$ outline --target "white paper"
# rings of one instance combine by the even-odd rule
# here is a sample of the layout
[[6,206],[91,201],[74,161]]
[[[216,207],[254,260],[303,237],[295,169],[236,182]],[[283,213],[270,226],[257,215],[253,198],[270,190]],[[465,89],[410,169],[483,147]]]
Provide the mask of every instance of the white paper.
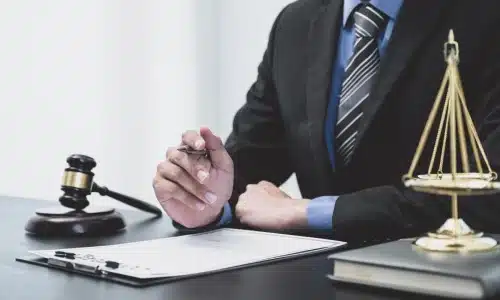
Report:
[[120,268],[116,271],[125,275],[141,278],[168,277],[190,275],[220,270],[297,254],[339,247],[346,243],[338,241],[297,236],[225,228],[210,232],[138,242],[105,246],[37,251],[29,251],[32,253],[44,257],[54,257],[55,250],[76,253],[76,259],[66,261],[103,265],[108,260],[120,262]]

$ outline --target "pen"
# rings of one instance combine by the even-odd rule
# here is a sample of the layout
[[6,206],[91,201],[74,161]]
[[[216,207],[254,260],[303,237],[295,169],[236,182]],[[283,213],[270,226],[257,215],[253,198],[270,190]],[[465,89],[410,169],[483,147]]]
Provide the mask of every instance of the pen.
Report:
[[206,149],[198,150],[186,145],[182,145],[177,148],[177,150],[188,154],[199,155],[204,156],[208,158],[209,153],[208,152]]

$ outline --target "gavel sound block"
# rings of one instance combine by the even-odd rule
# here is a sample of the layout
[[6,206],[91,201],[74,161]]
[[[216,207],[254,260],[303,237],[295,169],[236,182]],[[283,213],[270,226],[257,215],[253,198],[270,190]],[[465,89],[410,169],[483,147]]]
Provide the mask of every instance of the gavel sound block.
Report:
[[86,155],[75,154],[67,158],[67,162],[69,166],[64,172],[61,189],[64,193],[59,199],[61,206],[36,210],[36,215],[29,219],[25,227],[26,231],[31,234],[45,236],[75,236],[88,235],[95,236],[111,234],[124,229],[126,225],[125,221],[122,215],[113,208],[103,208],[89,207],[89,202],[87,196],[94,192],[96,192],[103,196],[107,196],[143,211],[151,213],[158,217],[162,217],[162,212],[159,208],[140,200],[113,191],[103,186],[100,186],[93,181],[94,175],[92,169],[97,166],[94,159]]

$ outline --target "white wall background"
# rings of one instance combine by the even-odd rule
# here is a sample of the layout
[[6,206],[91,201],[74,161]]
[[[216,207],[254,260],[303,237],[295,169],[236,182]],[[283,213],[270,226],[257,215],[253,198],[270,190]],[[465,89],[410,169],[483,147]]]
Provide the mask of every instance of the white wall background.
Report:
[[[95,182],[156,204],[151,182],[158,162],[163,159],[167,146],[179,144],[182,131],[208,125],[224,138],[229,133],[233,115],[245,100],[245,93],[256,76],[257,66],[264,50],[272,23],[279,12],[290,0],[107,0],[68,1],[64,0],[26,0],[22,1],[2,1],[0,13],[0,132],[2,143],[0,150],[0,194],[57,201],[60,194],[60,183],[67,156],[73,153],[88,154],[97,160]],[[293,195],[299,194],[293,177],[283,188]],[[117,204],[94,194],[91,199],[96,203]]]

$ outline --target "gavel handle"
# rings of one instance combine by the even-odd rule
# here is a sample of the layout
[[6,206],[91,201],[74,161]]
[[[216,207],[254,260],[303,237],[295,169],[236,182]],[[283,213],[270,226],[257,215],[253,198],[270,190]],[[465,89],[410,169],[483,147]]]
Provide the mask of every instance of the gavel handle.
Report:
[[136,208],[140,210],[152,213],[158,216],[162,216],[162,211],[158,208],[152,205],[145,202],[113,191],[104,186],[100,186],[94,183],[93,183],[92,187],[92,191],[98,193],[103,196],[108,196],[114,199]]

